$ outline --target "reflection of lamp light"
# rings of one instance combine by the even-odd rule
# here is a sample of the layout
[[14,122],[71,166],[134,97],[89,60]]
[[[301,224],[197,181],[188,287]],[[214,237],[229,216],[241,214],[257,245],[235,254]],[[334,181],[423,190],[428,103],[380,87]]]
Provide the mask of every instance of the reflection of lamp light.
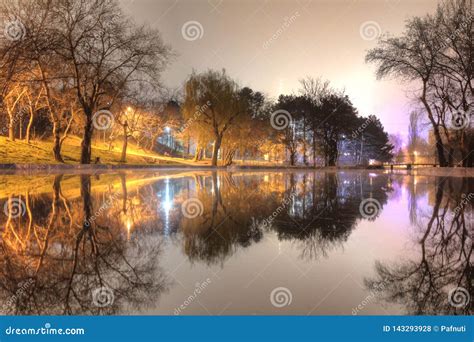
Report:
[[166,125],[165,130],[168,134],[171,130],[171,128],[167,126]]
[[132,225],[132,222],[130,218],[127,218],[126,224],[127,230],[127,240],[131,239],[130,238],[130,233]]

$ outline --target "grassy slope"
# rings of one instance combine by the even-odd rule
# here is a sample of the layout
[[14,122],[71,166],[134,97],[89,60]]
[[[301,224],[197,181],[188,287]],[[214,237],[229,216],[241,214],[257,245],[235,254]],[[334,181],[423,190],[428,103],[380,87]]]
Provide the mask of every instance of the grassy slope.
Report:
[[[0,164],[59,164],[53,159],[52,150],[52,143],[48,141],[32,141],[29,145],[22,141],[18,140],[14,142],[10,141],[5,137],[0,136]],[[129,144],[127,152],[127,164],[136,165],[151,164],[179,165],[185,163],[182,159],[176,158],[165,157],[138,149],[133,144]],[[92,150],[92,158],[100,157],[101,164],[123,164],[119,162],[121,154],[119,148],[115,148],[113,151],[109,151],[107,145],[98,143],[93,145]],[[66,164],[75,164],[79,163],[80,157],[80,139],[76,137],[70,137],[64,143],[62,149],[63,158]]]

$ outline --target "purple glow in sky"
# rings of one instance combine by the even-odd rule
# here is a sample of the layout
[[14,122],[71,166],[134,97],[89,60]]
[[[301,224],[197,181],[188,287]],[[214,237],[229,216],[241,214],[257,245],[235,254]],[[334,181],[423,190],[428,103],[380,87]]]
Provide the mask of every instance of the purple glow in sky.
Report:
[[122,6],[138,23],[145,22],[160,30],[165,41],[172,46],[177,56],[163,76],[164,83],[171,87],[179,87],[193,70],[224,69],[243,86],[248,86],[276,99],[280,93],[297,93],[299,85],[298,80],[306,76],[320,76],[331,81],[332,85],[338,88],[344,88],[361,115],[375,114],[379,117],[389,133],[399,133],[406,137],[408,114],[415,106],[406,85],[393,80],[376,81],[374,66],[365,64],[364,59],[367,50],[375,46],[377,34],[388,32],[397,35],[403,31],[405,19],[434,11],[438,2],[433,0],[231,0],[122,0]]

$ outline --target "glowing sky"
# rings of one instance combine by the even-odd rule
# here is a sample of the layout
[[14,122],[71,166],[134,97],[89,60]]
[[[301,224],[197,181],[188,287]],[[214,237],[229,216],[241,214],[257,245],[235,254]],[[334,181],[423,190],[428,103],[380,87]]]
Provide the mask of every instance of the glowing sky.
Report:
[[[232,0],[122,0],[122,7],[139,23],[145,22],[160,30],[164,40],[172,46],[178,56],[162,77],[167,86],[176,87],[182,84],[186,77],[192,70],[201,71],[211,68],[224,69],[242,85],[261,91],[274,98],[279,94],[297,92],[299,79],[307,75],[318,76],[328,79],[338,88],[345,88],[351,99],[362,115],[376,114],[389,132],[405,134],[408,123],[408,114],[413,105],[406,86],[390,80],[377,81],[374,74],[374,66],[365,64],[364,59],[366,51],[376,45],[376,40],[371,40],[378,31],[398,34],[403,31],[404,21],[411,16],[435,11],[437,1],[431,0]],[[182,31],[186,23],[191,27],[189,31]]]

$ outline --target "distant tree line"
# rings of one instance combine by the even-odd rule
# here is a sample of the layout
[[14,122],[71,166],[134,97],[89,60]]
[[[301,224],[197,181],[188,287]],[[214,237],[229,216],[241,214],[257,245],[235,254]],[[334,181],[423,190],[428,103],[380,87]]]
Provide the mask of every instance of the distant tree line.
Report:
[[328,81],[309,77],[301,81],[301,95],[281,95],[276,102],[247,87],[242,88],[223,71],[219,72],[211,70],[203,73],[194,73],[186,83],[183,108],[183,119],[193,125],[185,125],[184,136],[193,139],[196,144],[196,161],[203,158],[202,150],[210,145],[212,149],[212,165],[216,165],[220,155],[224,165],[230,165],[237,152],[242,160],[244,157],[288,160],[290,165],[302,164],[316,166],[335,166],[342,153],[352,156],[352,164],[367,164],[370,158],[381,162],[389,161],[392,157],[388,136],[379,120],[373,115],[366,118],[359,115],[346,94],[331,88]]

